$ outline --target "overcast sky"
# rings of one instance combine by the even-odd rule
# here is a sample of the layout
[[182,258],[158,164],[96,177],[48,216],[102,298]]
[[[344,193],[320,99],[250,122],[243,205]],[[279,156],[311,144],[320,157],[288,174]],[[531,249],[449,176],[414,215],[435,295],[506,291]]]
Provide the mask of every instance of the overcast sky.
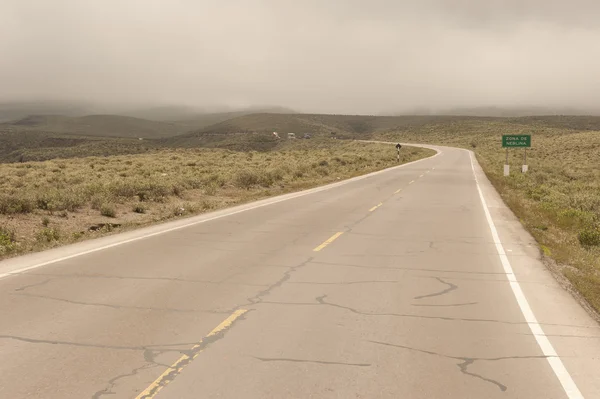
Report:
[[0,0],[0,100],[50,99],[197,105],[281,105],[308,112],[375,113],[423,107],[436,108],[488,105],[511,106],[523,105],[600,107],[600,0],[167,0]]

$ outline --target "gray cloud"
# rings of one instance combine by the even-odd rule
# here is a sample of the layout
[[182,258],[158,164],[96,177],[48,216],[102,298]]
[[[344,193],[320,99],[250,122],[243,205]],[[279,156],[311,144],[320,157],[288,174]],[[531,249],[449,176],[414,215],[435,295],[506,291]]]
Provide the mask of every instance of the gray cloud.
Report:
[[228,104],[235,106],[258,104],[281,105],[307,111],[372,113],[425,106],[432,108],[485,105],[531,105],[595,107],[600,101],[600,25],[593,20],[600,14],[600,2],[593,0],[422,0],[418,1],[380,0],[226,0],[53,0],[3,0],[0,4],[0,100],[43,98],[128,103],[136,102],[179,103],[194,105]]

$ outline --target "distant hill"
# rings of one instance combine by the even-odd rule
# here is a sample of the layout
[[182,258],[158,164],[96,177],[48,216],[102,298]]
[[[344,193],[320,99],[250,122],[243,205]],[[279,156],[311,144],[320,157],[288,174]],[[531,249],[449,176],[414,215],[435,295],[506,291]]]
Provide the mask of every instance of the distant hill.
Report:
[[227,121],[236,118],[252,114],[251,112],[247,111],[236,111],[232,112],[224,112],[218,113],[200,114],[195,116],[188,119],[177,120],[176,122],[181,125],[186,126],[190,130],[197,130],[201,129]]
[[[156,107],[125,112],[120,113],[121,115],[135,117],[152,121],[173,123],[179,126],[186,131],[197,130],[235,118],[256,113],[264,113],[279,114],[283,113],[290,114],[296,113],[293,110],[281,107],[252,107],[241,109],[227,110],[223,107],[211,109],[198,109],[189,107],[169,106],[163,107]],[[222,111],[214,111],[219,109]]]
[[527,125],[566,129],[576,131],[600,131],[600,116],[589,115],[587,116],[583,115],[579,116],[575,115],[549,115],[545,116],[529,116],[513,118],[505,118],[506,122],[517,123]]
[[[138,114],[153,115],[154,121],[130,116],[109,114],[78,116],[51,114],[32,114],[0,123],[0,130],[18,130],[87,136],[155,139],[180,135],[190,131],[196,131],[237,117],[249,115],[253,109],[248,109],[241,111],[202,114],[190,109],[188,113],[182,108],[178,107],[164,107],[160,109],[149,109]],[[42,108],[46,111],[59,108],[65,110],[58,106]],[[28,109],[42,109],[33,107],[21,107],[19,112]],[[283,108],[273,108],[274,111],[290,111]],[[176,120],[159,120],[171,118],[184,118]],[[19,113],[10,113],[12,117]]]
[[505,107],[487,106],[485,107],[471,107],[440,109],[435,110],[424,108],[420,108],[398,113],[391,113],[394,115],[442,115],[463,116],[486,117],[500,117],[504,118],[511,117],[546,116],[558,116],[562,115],[579,116],[600,116],[600,109],[587,109],[568,107],[542,107],[538,106],[520,107]]
[[89,136],[135,138],[145,138],[149,139],[173,136],[184,133],[189,130],[187,126],[171,122],[159,122],[124,116],[112,115],[92,115],[80,117],[71,117],[60,115],[32,115],[13,122],[0,125],[0,127],[33,131],[39,131],[63,134],[71,134]]
[[255,113],[294,113],[295,111],[282,107],[252,107],[236,109],[232,109],[225,107],[199,108],[180,106],[159,106],[155,107],[143,108],[126,111],[117,112],[117,114],[155,121],[187,122],[194,125],[202,124],[208,121],[212,124],[235,117]]
[[30,115],[64,115],[74,117],[93,113],[92,108],[87,104],[74,104],[66,102],[62,102],[56,101],[52,102],[33,101],[29,102],[0,102],[0,123],[13,121],[24,118]]
[[[487,133],[492,133],[501,126],[521,131],[525,128],[534,131],[549,128],[567,132],[587,130],[600,131],[600,116],[534,116],[501,118],[497,117],[412,115],[396,116],[334,115],[265,113],[247,114],[232,112],[205,115],[200,118],[175,122],[161,122],[116,115],[95,115],[80,117],[53,115],[38,115],[30,116],[8,123],[0,124],[0,162],[14,162],[69,157],[98,156],[146,152],[161,148],[192,147],[225,148],[238,151],[265,151],[294,144],[287,139],[287,133],[296,133],[298,139],[309,133],[315,141],[331,138],[332,134],[341,139],[364,139],[380,133],[393,131],[427,135],[439,131],[451,132],[458,137],[463,133],[479,129],[484,125]],[[273,136],[274,130],[280,134],[281,140]]]
[[155,106],[157,107],[140,108],[129,110],[121,110],[115,114],[154,121],[174,121],[194,118],[199,114],[205,113],[202,111],[193,107],[177,106]]
[[[0,101],[0,123],[18,120],[31,115],[62,115],[72,117],[79,117],[89,115],[115,115],[126,116],[153,121],[192,121],[215,115],[224,115],[233,114],[237,116],[255,113],[294,113],[295,111],[288,108],[273,106],[264,106],[242,107],[235,108],[223,106],[200,107],[176,105],[144,106],[137,106],[121,104],[109,104],[93,103],[82,101],[73,102],[65,101]],[[217,123],[212,118],[211,123]]]
[[261,113],[241,116],[226,120],[201,129],[161,140],[164,145],[185,147],[224,141],[223,136],[240,136],[246,134],[272,135],[272,132],[278,132],[282,138],[289,133],[294,133],[299,136],[306,134],[329,137],[334,133],[341,138],[347,138],[366,135],[379,131],[391,129],[397,129],[433,123],[439,123],[457,120],[462,120],[469,117],[451,116],[376,116],[342,115],[300,114],[282,114]]
[[92,156],[104,156],[134,154],[150,151],[158,147],[153,140],[145,140],[117,138],[82,136],[31,131],[0,131],[0,163],[12,162],[39,161],[58,158],[72,158]]

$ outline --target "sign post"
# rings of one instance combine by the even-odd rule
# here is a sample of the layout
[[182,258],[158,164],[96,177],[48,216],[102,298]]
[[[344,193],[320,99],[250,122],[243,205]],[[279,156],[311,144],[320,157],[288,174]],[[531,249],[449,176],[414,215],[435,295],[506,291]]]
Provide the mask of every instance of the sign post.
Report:
[[402,147],[400,143],[398,143],[396,144],[397,154],[397,159],[399,163],[400,161],[400,151],[401,147]]
[[509,175],[510,168],[508,160],[508,148],[523,148],[525,149],[523,165],[522,166],[522,172],[525,173],[528,171],[528,168],[526,156],[526,150],[531,147],[531,135],[502,135],[502,147],[506,149],[506,159],[504,167],[504,177]]

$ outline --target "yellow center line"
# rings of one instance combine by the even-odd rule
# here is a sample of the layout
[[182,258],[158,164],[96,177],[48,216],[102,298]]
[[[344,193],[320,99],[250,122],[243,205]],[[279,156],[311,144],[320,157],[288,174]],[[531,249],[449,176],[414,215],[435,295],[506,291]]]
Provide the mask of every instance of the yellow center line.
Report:
[[430,170],[427,170],[426,173],[430,173]]
[[402,190],[403,189],[399,189],[397,190],[396,190],[394,194],[397,194],[401,192]]
[[169,383],[182,371],[184,367],[190,364],[203,350],[203,342],[209,338],[221,333],[231,328],[232,324],[240,317],[248,311],[244,309],[237,310],[215,328],[204,338],[190,349],[190,354],[184,354],[174,363],[170,366],[150,385],[142,392],[134,399],[152,399]]
[[409,182],[409,184],[412,184],[416,181],[412,180],[414,181]]
[[423,174],[418,177],[423,177],[425,175]]
[[315,252],[319,252],[338,238],[344,233],[342,232],[338,232],[335,234],[327,240],[313,250]]
[[384,204],[380,203],[379,204],[369,209],[369,212],[372,212],[383,205]]

